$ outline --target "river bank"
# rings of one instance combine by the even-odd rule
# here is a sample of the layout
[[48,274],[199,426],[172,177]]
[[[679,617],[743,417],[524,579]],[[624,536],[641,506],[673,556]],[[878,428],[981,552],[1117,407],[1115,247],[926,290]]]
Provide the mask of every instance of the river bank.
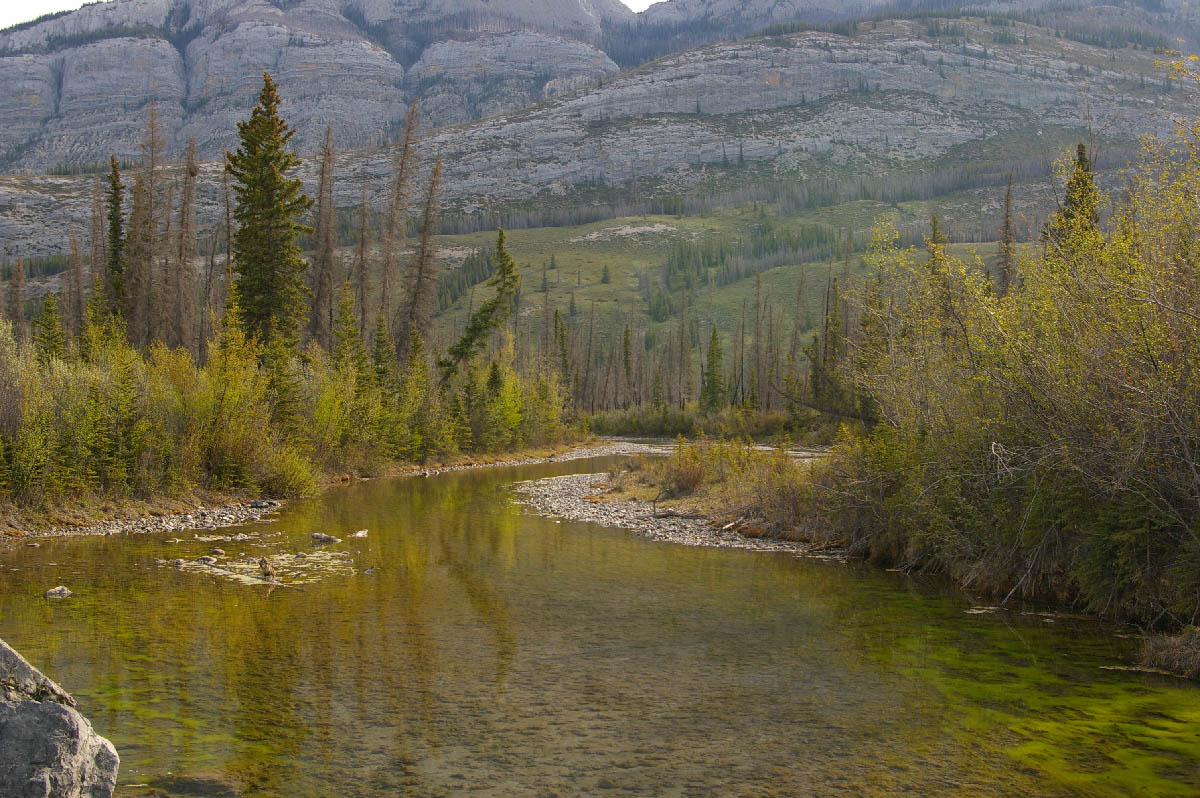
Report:
[[[120,505],[111,503],[62,508],[37,516],[23,516],[11,511],[6,523],[0,523],[0,549],[37,544],[40,539],[62,537],[128,535],[226,528],[257,522],[282,507],[284,502],[273,499],[253,499],[215,495],[184,498],[163,498]],[[626,441],[595,441],[572,446],[499,453],[493,456],[467,456],[429,464],[397,464],[380,478],[428,476],[462,470],[516,466],[608,456],[670,453],[669,447]],[[345,476],[328,479],[325,487],[362,480],[354,477]]]

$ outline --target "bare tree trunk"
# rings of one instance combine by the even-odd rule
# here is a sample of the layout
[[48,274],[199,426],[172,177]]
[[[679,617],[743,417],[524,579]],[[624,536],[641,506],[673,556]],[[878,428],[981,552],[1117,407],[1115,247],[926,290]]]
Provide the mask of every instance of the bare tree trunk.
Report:
[[179,213],[179,228],[173,277],[173,288],[178,344],[187,348],[199,358],[202,334],[197,329],[195,291],[191,261],[195,251],[195,188],[199,172],[195,138],[188,140]]
[[405,327],[400,331],[401,357],[406,357],[408,348],[408,331],[415,327],[423,337],[427,337],[429,318],[436,290],[437,264],[434,237],[437,233],[438,213],[438,195],[443,164],[439,158],[435,163],[430,180],[422,220],[421,238],[411,266],[407,289]]
[[381,273],[381,287],[380,312],[388,327],[389,334],[395,337],[396,331],[392,329],[391,287],[392,277],[399,255],[405,244],[409,214],[409,183],[414,166],[418,113],[418,103],[414,101],[409,110],[404,137],[399,155],[394,164],[394,179],[390,202]]
[[367,187],[365,183],[361,187],[359,214],[359,238],[357,254],[355,286],[359,316],[360,335],[365,341],[367,320],[366,307],[367,237],[368,216],[367,199]]
[[328,351],[332,351],[333,339],[335,282],[334,275],[334,220],[333,191],[335,160],[331,128],[327,127],[321,151],[321,162],[318,185],[315,251],[313,260],[314,282],[313,300],[309,330],[310,337]]
[[85,314],[85,303],[84,294],[86,289],[85,268],[76,232],[72,228],[70,235],[71,266],[68,284],[68,301],[65,310],[68,320],[68,326],[72,335],[78,336],[83,329]]

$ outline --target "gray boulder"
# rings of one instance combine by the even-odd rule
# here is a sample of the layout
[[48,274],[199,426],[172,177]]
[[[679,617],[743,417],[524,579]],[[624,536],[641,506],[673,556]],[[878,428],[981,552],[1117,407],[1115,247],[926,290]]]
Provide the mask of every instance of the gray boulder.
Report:
[[0,795],[45,798],[106,798],[113,794],[120,760],[111,742],[95,733],[87,719],[74,709],[75,702],[69,694],[34,668],[17,652],[0,639]]

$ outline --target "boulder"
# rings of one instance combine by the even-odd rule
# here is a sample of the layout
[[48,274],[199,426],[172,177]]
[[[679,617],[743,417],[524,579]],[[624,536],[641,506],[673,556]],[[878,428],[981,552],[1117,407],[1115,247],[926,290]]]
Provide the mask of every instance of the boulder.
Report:
[[66,598],[71,596],[74,593],[66,587],[60,585],[46,591],[44,595],[48,598]]
[[0,639],[0,795],[54,798],[106,798],[113,794],[120,759],[111,742],[95,733],[90,724],[75,708],[75,701],[68,693],[34,668],[17,652]]

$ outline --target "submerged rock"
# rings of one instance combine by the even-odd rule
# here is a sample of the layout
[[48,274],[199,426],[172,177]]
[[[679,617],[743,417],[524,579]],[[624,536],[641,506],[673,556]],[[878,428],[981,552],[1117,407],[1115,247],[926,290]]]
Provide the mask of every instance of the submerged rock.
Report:
[[217,562],[215,558],[210,556],[204,555],[206,556],[201,556],[196,559],[196,562],[203,565],[213,565]]
[[71,596],[74,593],[65,586],[60,585],[46,591],[44,595],[49,598],[66,598]]
[[312,539],[315,544],[331,544],[340,543],[341,539],[322,533],[317,532],[312,534]]
[[34,668],[17,652],[0,639],[0,796],[46,796],[56,798],[110,798],[115,787],[120,759],[112,743],[95,733],[87,719],[74,709],[75,702],[69,694]]
[[368,535],[368,530],[364,529],[356,532],[351,535],[352,538],[366,538]]

